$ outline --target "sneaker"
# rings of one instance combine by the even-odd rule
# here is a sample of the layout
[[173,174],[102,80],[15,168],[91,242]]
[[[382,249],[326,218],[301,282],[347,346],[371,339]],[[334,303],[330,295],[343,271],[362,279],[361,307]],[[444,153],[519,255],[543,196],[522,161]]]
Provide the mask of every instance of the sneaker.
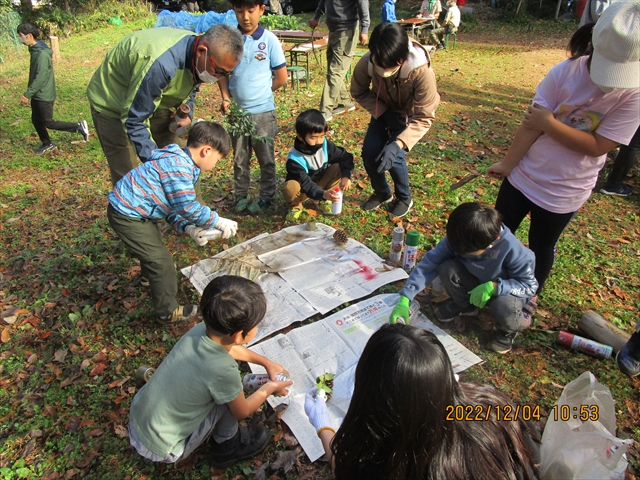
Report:
[[148,287],[150,286],[150,282],[148,278],[143,276],[140,276],[140,285],[143,287]]
[[533,297],[523,306],[522,311],[523,317],[521,321],[521,331],[526,329],[530,327],[532,323],[532,319],[534,314],[538,307],[537,300],[537,295]]
[[87,120],[82,120],[82,121],[78,123],[78,127],[77,131],[82,135],[85,142],[88,141],[89,135],[88,125],[86,121]]
[[319,200],[321,201],[317,202],[317,207],[322,213],[327,214],[332,214],[332,202],[328,200]]
[[435,312],[435,316],[438,321],[442,323],[447,323],[452,321],[456,318],[462,316],[474,316],[478,314],[478,308],[472,305],[470,305],[463,310],[458,306],[451,301],[448,301],[438,308]]
[[405,216],[410,210],[414,202],[410,199],[405,200],[397,199],[391,203],[388,208],[389,216],[392,218],[401,218]]
[[601,193],[608,195],[625,197],[629,196],[632,192],[632,188],[628,185],[621,183],[619,185],[612,187],[607,186],[603,186],[600,190]]
[[636,326],[636,330],[623,348],[616,356],[616,361],[621,371],[626,374],[633,377],[640,375],[640,320]]
[[157,316],[157,321],[162,324],[167,324],[175,322],[189,318],[196,315],[198,312],[198,305],[188,305],[186,306],[180,306],[174,310],[172,314],[165,316]]
[[252,214],[258,214],[263,213],[269,208],[270,202],[261,198],[259,198],[253,202],[248,208],[249,212]]
[[439,50],[446,49],[446,48],[444,44],[440,44],[436,46],[436,50]]
[[393,197],[391,195],[387,198],[383,198],[380,194],[376,193],[370,196],[368,200],[363,204],[361,208],[365,211],[369,211],[377,209],[381,205],[392,201]]
[[328,111],[326,112],[322,112],[322,114],[325,120],[325,122],[329,122],[333,120],[332,112]]
[[300,218],[304,210],[300,209],[292,209],[287,213],[286,220],[288,222],[297,222]]
[[41,145],[36,151],[35,154],[37,155],[41,155],[49,151],[56,149],[56,146],[52,143],[46,145],[45,144]]
[[354,104],[349,104],[351,105],[343,106],[339,107],[333,110],[332,113],[334,115],[339,115],[352,111],[356,108]]
[[223,469],[231,466],[239,462],[253,457],[259,454],[265,450],[271,439],[271,434],[268,428],[261,425],[250,427],[239,426],[236,435],[231,439],[221,443],[213,442],[214,446],[213,452],[210,458],[212,467]]
[[512,350],[513,343],[517,335],[517,332],[509,333],[502,331],[498,330],[495,336],[489,345],[489,348],[495,352],[502,354],[505,354]]
[[251,204],[251,199],[250,195],[245,197],[238,197],[236,198],[235,209],[236,213],[241,213],[248,209]]

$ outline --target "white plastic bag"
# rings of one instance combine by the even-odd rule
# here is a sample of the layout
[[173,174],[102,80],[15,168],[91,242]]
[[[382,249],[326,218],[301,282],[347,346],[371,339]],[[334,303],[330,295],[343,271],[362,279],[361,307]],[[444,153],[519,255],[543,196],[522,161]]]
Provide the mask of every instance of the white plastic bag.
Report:
[[[551,412],[542,437],[540,477],[544,480],[571,479],[623,479],[627,467],[626,450],[633,440],[621,440],[615,436],[615,412],[614,403],[609,388],[599,383],[591,372],[587,371],[565,386],[562,394]],[[581,410],[582,405],[590,407]],[[589,418],[584,422],[580,417]]]

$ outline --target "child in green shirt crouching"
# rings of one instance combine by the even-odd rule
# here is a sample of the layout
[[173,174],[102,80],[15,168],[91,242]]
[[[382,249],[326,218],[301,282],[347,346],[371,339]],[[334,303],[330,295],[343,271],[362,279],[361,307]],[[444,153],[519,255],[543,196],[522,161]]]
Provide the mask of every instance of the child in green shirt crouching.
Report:
[[245,361],[264,366],[272,380],[280,373],[288,374],[282,366],[244,347],[256,335],[257,327],[266,314],[266,300],[261,287],[251,280],[235,276],[222,276],[214,279],[204,290],[200,305],[204,321],[196,325],[178,341],[146,385],[137,393],[131,405],[129,429],[131,443],[142,456],[154,462],[174,463],[184,459],[211,436],[214,443],[211,464],[217,468],[224,468],[263,452],[272,436],[265,426],[239,427],[238,422],[256,411],[270,395],[285,395],[292,381],[270,381],[245,399],[237,361]]

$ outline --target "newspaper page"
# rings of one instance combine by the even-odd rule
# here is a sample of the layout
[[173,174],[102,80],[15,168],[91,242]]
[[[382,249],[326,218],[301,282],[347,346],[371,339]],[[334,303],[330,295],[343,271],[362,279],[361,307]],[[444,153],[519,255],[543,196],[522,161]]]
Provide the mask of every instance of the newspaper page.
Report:
[[311,317],[319,312],[323,314],[344,303],[368,295],[383,285],[409,277],[404,270],[387,266],[379,256],[362,244],[352,239],[344,246],[338,245],[333,239],[334,228],[317,222],[316,230],[308,231],[305,225],[292,226],[272,234],[262,234],[216,255],[181,270],[200,294],[212,279],[222,274],[233,274],[250,278],[260,284],[267,298],[267,313],[251,344],[255,344],[264,338],[296,322]]
[[[293,330],[284,335],[279,335],[250,348],[256,352],[283,365],[290,373],[294,384],[287,397],[269,397],[268,401],[273,406],[283,403],[289,405],[282,417],[297,438],[310,460],[314,461],[324,454],[322,446],[304,411],[304,399],[306,392],[315,386],[315,377],[325,373],[335,373],[333,396],[327,403],[333,426],[336,430],[341,424],[348,409],[353,390],[355,368],[366,343],[374,332],[387,322],[392,310],[400,297],[396,294],[375,296],[352,305],[322,320]],[[436,335],[446,348],[456,374],[475,364],[482,362],[480,358],[430,321],[419,310],[419,304],[414,301],[410,307],[411,313],[410,324],[430,331]],[[255,373],[266,371],[262,366],[250,364],[251,370]]]

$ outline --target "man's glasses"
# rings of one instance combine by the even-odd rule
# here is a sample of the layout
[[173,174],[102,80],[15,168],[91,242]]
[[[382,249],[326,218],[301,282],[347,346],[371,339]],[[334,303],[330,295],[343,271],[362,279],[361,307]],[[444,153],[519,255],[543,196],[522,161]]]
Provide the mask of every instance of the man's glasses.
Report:
[[227,71],[217,66],[212,56],[210,54],[209,58],[211,62],[214,67],[214,74],[223,77],[228,77],[233,73],[228,71]]

